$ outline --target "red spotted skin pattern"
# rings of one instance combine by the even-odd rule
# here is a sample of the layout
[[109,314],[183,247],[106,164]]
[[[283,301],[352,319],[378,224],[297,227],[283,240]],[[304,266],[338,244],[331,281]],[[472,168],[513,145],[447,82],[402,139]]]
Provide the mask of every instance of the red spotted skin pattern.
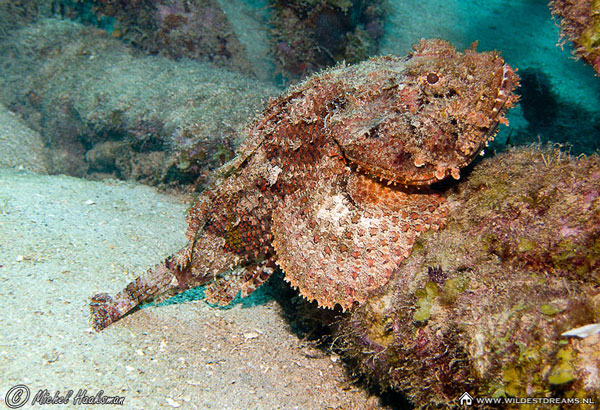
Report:
[[427,186],[450,175],[458,179],[460,168],[470,163],[494,135],[498,123],[505,123],[504,112],[516,102],[513,92],[519,79],[496,52],[477,53],[473,48],[461,54],[443,40],[422,40],[407,58],[377,57],[353,66],[340,66],[314,75],[271,102],[261,116],[246,129],[248,136],[235,159],[217,171],[214,184],[201,195],[188,214],[187,246],[143,275],[114,297],[104,294],[93,295],[91,306],[93,327],[99,330],[118,319],[140,303],[166,291],[179,292],[191,287],[206,284],[207,298],[212,302],[227,305],[238,293],[245,297],[267,280],[277,266],[284,271],[286,279],[306,298],[324,307],[349,309],[365,301],[370,292],[384,285],[397,265],[407,257],[417,236],[425,230],[442,228],[448,212],[443,196]]

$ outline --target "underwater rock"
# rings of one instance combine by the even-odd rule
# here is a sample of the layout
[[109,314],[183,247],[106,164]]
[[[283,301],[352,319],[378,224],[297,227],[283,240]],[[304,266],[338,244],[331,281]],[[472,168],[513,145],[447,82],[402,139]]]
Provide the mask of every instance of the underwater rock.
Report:
[[272,9],[271,24],[272,28],[272,51],[279,69],[289,79],[296,80],[321,69],[331,66],[338,62],[357,63],[375,54],[377,50],[377,42],[384,32],[384,6],[380,0],[339,0],[296,2],[274,0],[269,2]]
[[167,56],[174,59],[187,58],[202,62],[208,62],[249,74],[250,68],[245,49],[236,36],[232,26],[216,0],[86,0],[82,1],[62,0],[43,1],[35,0],[21,0],[0,3],[0,23],[6,23],[5,27],[13,31],[18,24],[30,23],[38,19],[52,17],[74,21],[105,30],[128,45],[143,51],[147,54]]
[[600,2],[593,0],[554,0],[549,3],[553,14],[559,16],[561,20],[560,26],[563,36],[572,41],[575,47],[576,55],[581,58],[593,67],[598,74],[600,74]]
[[0,104],[0,167],[9,168],[26,169],[43,174],[48,172],[48,153],[44,148],[41,137],[38,133],[28,128],[16,115]]
[[139,304],[161,293],[177,292],[210,282],[206,290],[209,301],[227,305],[238,293],[245,297],[267,280],[278,263],[285,273],[285,277],[307,300],[316,300],[319,306],[349,309],[365,302],[370,293],[386,283],[396,266],[409,255],[415,239],[429,229],[437,229],[444,224],[448,210],[443,197],[426,186],[448,177],[459,178],[459,169],[471,162],[494,135],[498,124],[507,122],[503,114],[517,99],[513,92],[519,79],[496,52],[478,53],[472,48],[460,54],[447,41],[421,40],[408,58],[378,57],[354,66],[342,65],[310,77],[270,103],[261,116],[246,129],[247,137],[236,158],[219,170],[214,185],[202,194],[188,214],[187,246],[131,283],[114,298],[107,294],[93,295],[91,305],[93,327],[99,330],[114,322]]
[[[419,408],[450,408],[464,392],[480,397],[553,397],[600,401],[600,336],[597,325],[566,334],[574,329],[600,322],[600,158],[596,155],[575,158],[556,149],[531,147],[511,150],[477,164],[471,174],[450,190],[447,201],[450,212],[444,230],[426,232],[417,239],[411,256],[401,263],[385,286],[336,326],[334,336],[357,372],[384,388],[402,391]],[[501,408],[541,408],[540,404],[530,403],[529,407],[505,405]],[[586,409],[593,406],[581,404],[568,407]]]
[[141,56],[103,31],[67,21],[47,19],[23,27],[0,41],[0,98],[9,109],[21,115],[29,127],[39,131],[50,150],[54,165],[50,171],[93,177],[110,176],[156,184],[182,183],[203,185],[207,172],[230,160],[242,137],[236,131],[255,115],[256,107],[261,107],[265,98],[279,93],[276,89],[234,73],[189,60],[175,62],[162,57]]
[[116,20],[112,32],[113,36],[120,38],[126,43],[142,49],[148,53],[164,55],[174,59],[189,58],[198,61],[208,61],[222,67],[234,68],[247,74],[250,74],[250,65],[244,48],[235,35],[232,25],[216,0],[135,0],[101,1],[96,0],[92,2],[98,16],[112,17]]

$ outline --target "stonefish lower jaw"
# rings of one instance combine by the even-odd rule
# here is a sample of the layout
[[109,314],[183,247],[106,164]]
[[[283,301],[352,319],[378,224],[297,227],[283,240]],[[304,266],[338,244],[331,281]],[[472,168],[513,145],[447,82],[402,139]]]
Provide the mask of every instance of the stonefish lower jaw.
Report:
[[504,113],[518,101],[513,91],[518,85],[518,77],[496,52],[476,52],[474,46],[461,54],[444,40],[421,40],[407,58],[376,57],[356,65],[341,65],[311,76],[271,102],[262,114],[245,129],[247,137],[234,159],[217,171],[214,184],[201,195],[188,214],[187,246],[133,281],[114,297],[101,293],[91,297],[92,326],[99,331],[140,304],[164,292],[177,293],[194,286],[206,284],[207,300],[226,305],[237,295],[246,296],[267,280],[278,265],[283,270],[286,280],[307,299],[316,301],[320,307],[350,309],[365,302],[371,293],[387,283],[393,271],[409,256],[416,238],[423,232],[442,228],[449,213],[443,195],[427,186],[450,176],[459,179],[460,168],[470,163],[494,135],[499,123],[507,123]]

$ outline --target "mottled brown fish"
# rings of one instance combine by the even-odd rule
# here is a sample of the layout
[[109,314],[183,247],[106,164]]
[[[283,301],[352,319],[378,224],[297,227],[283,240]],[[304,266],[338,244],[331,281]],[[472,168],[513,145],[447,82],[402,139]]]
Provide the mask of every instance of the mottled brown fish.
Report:
[[353,66],[342,65],[310,77],[273,101],[258,119],[246,129],[248,136],[235,159],[220,169],[215,183],[203,193],[188,215],[187,246],[131,283],[113,298],[106,293],[92,296],[91,308],[93,327],[100,331],[139,304],[165,291],[177,292],[206,283],[208,301],[227,304],[240,292],[243,298],[261,285],[279,265],[286,278],[306,298],[330,309],[338,303],[344,310],[363,303],[371,291],[385,284],[398,264],[409,255],[416,236],[429,229],[437,229],[443,225],[448,212],[442,195],[431,190],[427,186],[450,176],[459,179],[460,168],[470,163],[495,134],[498,123],[507,123],[503,113],[518,100],[513,93],[519,79],[496,52],[477,53],[473,47],[461,54],[443,40],[422,40],[407,58],[377,57]]

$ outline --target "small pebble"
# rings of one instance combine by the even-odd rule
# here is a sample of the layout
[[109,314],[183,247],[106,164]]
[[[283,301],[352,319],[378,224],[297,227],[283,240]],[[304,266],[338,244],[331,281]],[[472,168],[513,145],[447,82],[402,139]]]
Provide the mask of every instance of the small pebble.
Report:
[[252,339],[260,337],[258,336],[260,335],[256,332],[252,331],[250,332],[244,333],[244,338],[248,339]]

